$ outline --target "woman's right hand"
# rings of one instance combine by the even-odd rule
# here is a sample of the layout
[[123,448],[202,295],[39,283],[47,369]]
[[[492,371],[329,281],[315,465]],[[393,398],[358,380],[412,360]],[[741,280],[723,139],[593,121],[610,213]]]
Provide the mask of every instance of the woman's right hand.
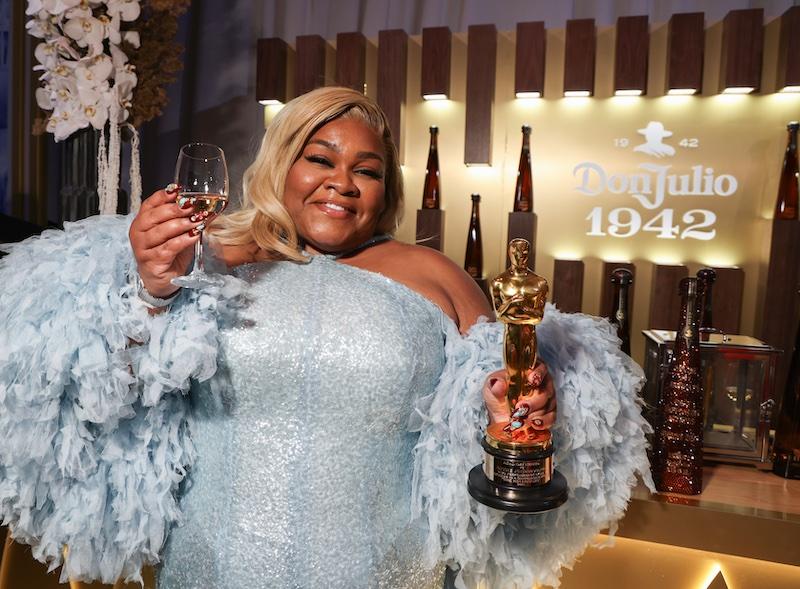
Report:
[[176,202],[177,187],[170,185],[164,190],[157,191],[144,201],[129,230],[129,238],[138,267],[138,271],[146,290],[155,297],[166,298],[179,289],[170,282],[173,278],[185,274],[193,257],[193,246],[200,237],[196,229],[205,219],[206,214],[202,213],[200,217],[194,216],[191,205],[182,210]]

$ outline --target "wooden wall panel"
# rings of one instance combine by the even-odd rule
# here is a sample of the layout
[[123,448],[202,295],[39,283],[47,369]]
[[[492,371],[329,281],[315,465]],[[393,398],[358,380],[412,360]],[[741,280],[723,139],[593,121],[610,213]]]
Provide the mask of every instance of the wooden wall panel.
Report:
[[420,92],[422,96],[431,95],[439,95],[450,96],[451,54],[452,33],[448,27],[432,27],[422,29],[422,51]]
[[593,19],[574,19],[567,21],[566,30],[564,74],[564,92],[579,92],[586,91],[593,95],[594,87],[595,59],[596,49],[596,34],[595,23]]
[[554,269],[552,295],[552,301],[560,311],[570,313],[581,312],[582,308],[583,285],[584,281],[584,262],[580,260],[556,260],[554,262]]
[[720,90],[730,87],[751,87],[757,91],[760,87],[763,46],[763,8],[730,11],[723,21],[723,36],[721,58]]
[[716,280],[712,288],[712,311],[713,327],[717,328],[728,334],[739,334],[741,316],[745,274],[741,268],[725,268],[713,267],[716,274]]
[[800,5],[796,5],[789,8],[781,17],[778,63],[778,77],[776,87],[778,91],[787,86],[800,87]]
[[366,78],[366,59],[367,41],[362,32],[350,32],[348,33],[338,33],[336,43],[336,83],[341,86],[345,86],[364,93]]
[[630,16],[617,19],[616,33],[614,87],[615,91],[641,91],[641,94],[646,94],[647,84],[649,49],[649,24],[647,16]]
[[680,322],[680,308],[681,302],[678,289],[680,281],[689,275],[686,266],[680,265],[654,265],[651,285],[649,318],[647,328],[652,329],[677,330]]
[[603,265],[602,281],[600,303],[598,315],[604,317],[609,317],[612,310],[613,300],[613,286],[611,282],[611,277],[614,270],[618,268],[624,268],[629,270],[632,274],[633,278],[633,282],[629,288],[628,293],[630,313],[633,314],[636,283],[636,268],[633,263],[625,262],[609,262],[605,261]]
[[495,88],[497,41],[497,33],[495,25],[471,25],[468,31],[466,98],[465,143],[464,164],[491,164],[492,113]]
[[693,89],[698,93],[702,92],[705,38],[704,21],[704,13],[700,12],[673,14],[669,21],[667,60],[666,91],[673,89]]
[[377,90],[377,102],[386,113],[401,162],[403,161],[402,140],[402,113],[406,98],[407,67],[408,59],[408,36],[405,31],[398,29],[384,30],[379,32]]
[[544,93],[545,59],[546,55],[546,36],[545,25],[543,21],[523,22],[517,24],[516,31],[515,72],[515,94],[537,94],[542,97]]
[[320,35],[306,35],[296,37],[295,84],[295,95],[300,95],[325,85],[327,43]]
[[440,209],[417,209],[416,237],[415,244],[422,245],[443,252],[444,217],[444,211]]
[[287,43],[279,38],[258,39],[257,47],[256,99],[260,101],[269,100],[276,100],[282,103],[286,102],[288,98],[287,81],[288,53],[289,49]]

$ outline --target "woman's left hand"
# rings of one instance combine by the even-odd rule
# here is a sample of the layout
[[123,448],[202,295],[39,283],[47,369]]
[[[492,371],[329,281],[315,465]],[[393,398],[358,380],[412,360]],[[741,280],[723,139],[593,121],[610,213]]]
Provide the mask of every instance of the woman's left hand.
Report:
[[[514,408],[514,417],[525,417],[525,421],[537,430],[549,429],[554,425],[557,412],[556,397],[552,379],[545,364],[537,360],[536,366],[528,373],[528,381],[533,389],[533,394],[519,397]],[[490,423],[511,421],[512,416],[509,411],[506,397],[508,386],[508,372],[504,369],[490,373],[483,387],[483,396],[489,415]]]

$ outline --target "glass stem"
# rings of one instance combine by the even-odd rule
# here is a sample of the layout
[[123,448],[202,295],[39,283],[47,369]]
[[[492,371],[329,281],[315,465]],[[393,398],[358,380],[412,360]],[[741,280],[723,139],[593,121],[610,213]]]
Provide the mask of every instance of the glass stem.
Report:
[[194,252],[195,260],[194,267],[192,273],[204,273],[203,243],[204,231],[200,230],[200,235],[198,240],[195,244],[195,254]]

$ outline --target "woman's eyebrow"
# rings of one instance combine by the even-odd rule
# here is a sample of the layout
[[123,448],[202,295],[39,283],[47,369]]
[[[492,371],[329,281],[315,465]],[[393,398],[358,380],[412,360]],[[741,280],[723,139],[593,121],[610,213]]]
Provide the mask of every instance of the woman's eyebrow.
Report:
[[382,163],[384,158],[379,154],[375,152],[367,151],[357,152],[356,157],[359,159],[377,159]]
[[[308,142],[310,144],[317,144],[337,153],[341,153],[341,148],[336,144],[322,139],[313,139]],[[378,153],[370,151],[361,151],[356,154],[357,159],[376,159],[383,163],[384,157]]]

